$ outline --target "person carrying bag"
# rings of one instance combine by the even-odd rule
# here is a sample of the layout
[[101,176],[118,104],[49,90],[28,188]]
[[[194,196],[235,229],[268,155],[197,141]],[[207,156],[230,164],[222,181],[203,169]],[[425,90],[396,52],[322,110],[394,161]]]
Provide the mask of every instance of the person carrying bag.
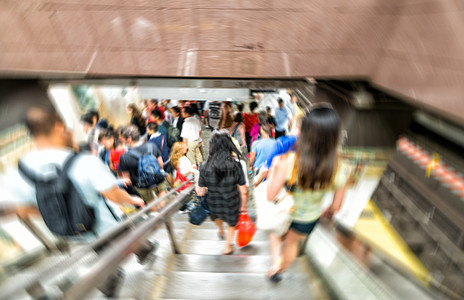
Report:
[[287,232],[292,220],[292,214],[294,207],[294,200],[291,191],[295,182],[296,172],[294,168],[290,179],[286,185],[281,189],[279,193],[273,201],[269,201],[267,195],[267,181],[259,185],[255,190],[255,194],[257,213],[257,227],[258,229],[271,232],[278,236],[281,236]]
[[210,214],[210,211],[208,206],[206,202],[206,196],[201,196],[199,202],[195,199],[191,201],[195,201],[194,207],[191,210],[189,214],[189,222],[194,225],[201,225],[206,219]]
[[237,228],[238,234],[237,232],[236,242],[239,247],[243,247],[249,244],[251,241],[256,231],[256,228],[253,222],[249,216],[246,212],[244,212],[239,215],[239,219],[237,224]]
[[[285,234],[281,236],[271,232],[269,236],[272,263],[266,274],[269,280],[276,283],[282,279],[281,275],[294,261],[297,255],[299,242],[303,240],[313,231],[321,216],[330,217],[340,209],[350,171],[349,166],[338,156],[338,150],[341,133],[341,122],[336,112],[328,105],[319,104],[311,109],[303,118],[301,122],[300,134],[296,143],[295,152],[284,154],[274,159],[269,173],[266,193],[269,200],[274,201],[279,198],[285,185],[289,185],[288,177],[295,177],[292,193],[294,204],[294,209],[292,213],[290,226]],[[325,209],[322,204],[325,196],[333,192],[333,201],[329,208]]]

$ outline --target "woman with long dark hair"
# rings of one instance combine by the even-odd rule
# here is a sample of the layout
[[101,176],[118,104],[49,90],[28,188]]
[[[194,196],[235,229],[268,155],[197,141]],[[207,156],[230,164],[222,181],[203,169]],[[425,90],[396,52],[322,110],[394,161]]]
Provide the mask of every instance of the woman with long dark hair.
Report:
[[221,109],[221,115],[219,123],[219,129],[225,129],[229,130],[232,125],[234,120],[234,116],[232,110],[232,102],[228,101],[223,101]]
[[231,127],[229,131],[229,133],[232,137],[236,139],[240,147],[241,153],[246,155],[247,151],[243,151],[246,149],[246,142],[245,127],[243,121],[243,117],[242,113],[237,113],[234,118],[234,122]]
[[133,125],[137,127],[141,136],[145,134],[146,133],[145,120],[142,115],[142,114],[136,105],[132,103],[131,103],[127,105],[127,111],[129,112],[131,116],[130,125]]
[[[291,180],[295,182],[292,193],[295,203],[294,210],[292,214],[292,222],[288,231],[283,237],[270,232],[270,241],[272,260],[272,265],[267,274],[269,279],[276,282],[281,280],[281,273],[291,265],[297,255],[299,242],[311,233],[323,213],[330,217],[339,210],[343,199],[348,173],[348,167],[340,161],[338,154],[338,148],[341,132],[341,122],[336,112],[330,106],[317,106],[304,116],[301,125],[300,134],[296,143],[296,152],[288,153],[274,159],[268,179],[267,196],[269,201],[273,201],[283,186]],[[324,213],[321,205],[325,194],[334,191],[334,197],[331,205]],[[284,245],[282,250],[282,241]]]
[[199,180],[196,191],[199,196],[207,195],[206,200],[211,213],[210,216],[218,228],[218,236],[222,239],[224,239],[223,221],[227,224],[226,246],[223,255],[233,254],[234,248],[232,243],[235,235],[235,228],[237,224],[240,213],[246,212],[248,189],[240,162],[236,159],[241,157],[240,151],[237,149],[228,133],[221,132],[217,132],[212,135],[210,142],[208,159],[200,168],[200,173]]

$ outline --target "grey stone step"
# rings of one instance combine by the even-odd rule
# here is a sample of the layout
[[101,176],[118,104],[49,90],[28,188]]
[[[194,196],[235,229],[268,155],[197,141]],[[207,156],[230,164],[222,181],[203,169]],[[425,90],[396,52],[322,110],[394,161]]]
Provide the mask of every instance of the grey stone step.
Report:
[[[188,222],[188,218],[186,221],[176,221],[174,225],[175,226],[177,226],[177,224],[182,224],[184,223],[189,225],[193,229],[217,229],[216,225],[211,221],[206,221],[200,225],[192,225],[192,224]],[[224,227],[225,229],[225,224]]]
[[188,222],[188,214],[184,213],[183,214],[180,210],[179,212],[175,213],[171,216],[171,220],[174,222],[179,221],[184,222]]
[[[264,255],[243,256],[239,255],[183,255],[176,255],[173,271],[180,272],[201,272],[224,273],[259,273],[264,274],[270,266],[272,257]],[[307,267],[307,262],[302,258],[298,258],[287,271],[289,273],[305,273],[305,264]]]
[[[218,235],[218,230],[216,229],[193,228],[189,236],[189,239],[194,240],[214,240],[218,241],[219,240]],[[253,241],[267,241],[268,239],[268,235],[266,232],[262,231],[256,231],[255,235],[253,237]],[[227,234],[227,232],[225,228],[223,233]]]
[[[198,240],[188,240],[183,243],[182,252],[184,254],[213,255],[221,255],[225,248],[225,241]],[[239,248],[235,244],[235,251],[233,255],[270,255],[269,245],[269,241],[253,241],[245,247]]]
[[279,283],[275,284],[266,279],[264,274],[248,273],[216,273],[194,272],[175,272],[169,274],[166,286],[162,295],[162,299],[213,299],[217,300],[224,299],[316,299],[312,294],[309,287],[309,279],[305,274],[286,273],[283,280]]

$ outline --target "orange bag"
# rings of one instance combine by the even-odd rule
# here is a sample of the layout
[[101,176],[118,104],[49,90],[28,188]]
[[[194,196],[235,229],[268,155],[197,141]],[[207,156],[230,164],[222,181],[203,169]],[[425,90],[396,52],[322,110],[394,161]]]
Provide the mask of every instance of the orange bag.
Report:
[[239,218],[237,226],[238,232],[236,239],[237,244],[240,248],[241,247],[245,246],[250,243],[256,231],[255,225],[254,224],[250,217],[245,213],[239,215]]

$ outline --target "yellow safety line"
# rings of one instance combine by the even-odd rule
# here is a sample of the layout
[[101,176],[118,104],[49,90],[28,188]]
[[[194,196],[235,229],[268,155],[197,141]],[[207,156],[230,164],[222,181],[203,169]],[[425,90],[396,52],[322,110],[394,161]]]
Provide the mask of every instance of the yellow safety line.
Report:
[[356,223],[354,229],[357,235],[371,242],[376,249],[382,252],[387,256],[395,261],[415,275],[423,285],[428,286],[432,278],[432,277],[422,263],[414,254],[406,243],[383,215],[378,207],[370,200],[363,211],[372,211],[374,218],[368,218],[361,216]]

